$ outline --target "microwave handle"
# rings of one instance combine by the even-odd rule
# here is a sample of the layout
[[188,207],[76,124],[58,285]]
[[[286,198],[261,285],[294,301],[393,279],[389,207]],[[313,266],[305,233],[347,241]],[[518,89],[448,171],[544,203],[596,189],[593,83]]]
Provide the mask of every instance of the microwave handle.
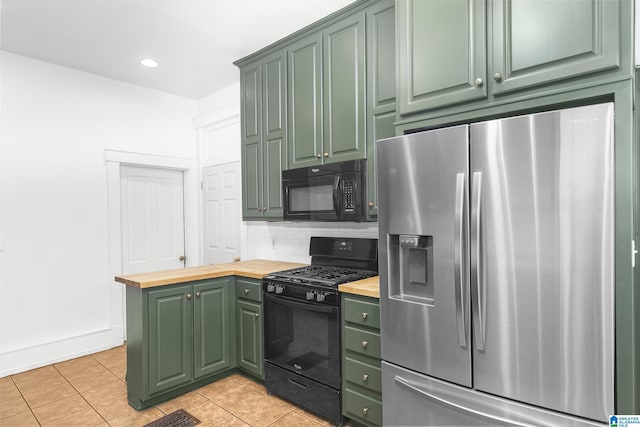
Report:
[[337,175],[334,177],[333,190],[333,200],[334,210],[337,216],[340,217],[341,215],[341,198],[342,200],[340,189],[340,177],[341,176]]

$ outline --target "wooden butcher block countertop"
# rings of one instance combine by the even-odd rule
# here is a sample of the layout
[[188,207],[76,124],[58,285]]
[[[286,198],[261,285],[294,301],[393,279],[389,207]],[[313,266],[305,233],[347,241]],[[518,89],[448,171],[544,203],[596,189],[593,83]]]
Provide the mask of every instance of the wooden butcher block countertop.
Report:
[[371,277],[357,281],[339,285],[339,292],[354,294],[358,295],[371,297],[379,299],[380,294],[379,287],[379,276]]
[[213,278],[234,275],[258,279],[273,272],[304,266],[305,264],[276,261],[255,259],[257,260],[242,261],[233,263],[219,264],[153,272],[118,276],[115,277],[115,281],[131,286],[141,288],[147,288]]

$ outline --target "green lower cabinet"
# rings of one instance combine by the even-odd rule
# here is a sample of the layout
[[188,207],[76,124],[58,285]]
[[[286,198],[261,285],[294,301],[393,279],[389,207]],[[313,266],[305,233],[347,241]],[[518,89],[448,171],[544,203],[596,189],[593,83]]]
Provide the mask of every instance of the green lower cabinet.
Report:
[[237,350],[237,367],[261,379],[264,379],[263,329],[262,312],[262,294],[261,281],[247,278],[236,278],[236,319],[238,332],[236,344]]
[[149,317],[149,334],[148,339],[149,361],[149,376],[148,391],[150,395],[188,383],[192,380],[193,374],[192,352],[193,348],[192,339],[193,303],[186,297],[192,293],[192,286],[172,286],[170,288],[148,291]]
[[342,293],[342,369],[343,415],[360,424],[367,426],[382,426],[381,364],[380,353],[379,299]]
[[127,383],[129,403],[138,410],[148,407],[181,394],[224,376],[235,366],[235,322],[233,277],[220,278],[147,289],[127,287]]
[[236,304],[238,332],[237,349],[238,359],[237,363],[239,368],[251,373],[263,379],[263,369],[264,361],[262,331],[262,306],[259,304],[238,300]]

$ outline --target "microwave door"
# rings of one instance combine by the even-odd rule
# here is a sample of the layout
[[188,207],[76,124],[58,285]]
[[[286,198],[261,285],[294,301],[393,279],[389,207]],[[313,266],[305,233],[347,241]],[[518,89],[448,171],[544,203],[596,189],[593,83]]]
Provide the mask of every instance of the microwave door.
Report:
[[285,185],[285,219],[302,220],[332,220],[336,219],[335,201],[334,190],[335,180],[332,175],[331,177],[317,177],[309,178],[303,182],[289,183]]

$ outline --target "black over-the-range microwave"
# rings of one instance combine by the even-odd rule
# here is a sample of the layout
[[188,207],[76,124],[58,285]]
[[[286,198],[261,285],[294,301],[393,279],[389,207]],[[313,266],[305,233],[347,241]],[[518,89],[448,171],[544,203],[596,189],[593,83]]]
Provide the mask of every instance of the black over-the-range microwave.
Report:
[[286,170],[282,171],[282,183],[284,203],[284,219],[296,221],[308,220],[315,221],[366,221],[365,203],[366,195],[366,160],[352,160],[322,165]]

